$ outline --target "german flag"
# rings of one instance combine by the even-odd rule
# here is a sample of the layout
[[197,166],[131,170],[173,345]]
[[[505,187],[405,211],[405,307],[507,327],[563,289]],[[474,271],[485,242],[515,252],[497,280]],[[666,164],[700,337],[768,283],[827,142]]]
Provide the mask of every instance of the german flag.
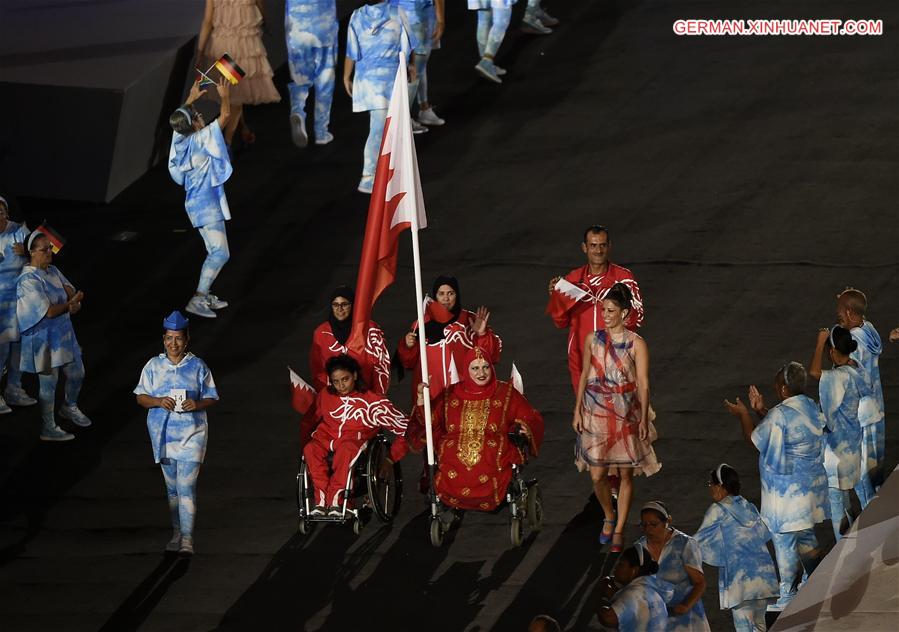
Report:
[[47,237],[51,247],[53,254],[58,254],[67,241],[45,221],[36,228],[34,232],[39,232]]
[[246,74],[244,70],[239,67],[229,55],[226,52],[213,66],[233,85],[238,84],[242,78],[244,78]]

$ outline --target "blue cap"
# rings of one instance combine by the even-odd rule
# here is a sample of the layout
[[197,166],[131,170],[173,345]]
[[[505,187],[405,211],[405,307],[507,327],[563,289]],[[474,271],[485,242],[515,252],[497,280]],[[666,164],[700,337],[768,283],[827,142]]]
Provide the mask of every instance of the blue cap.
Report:
[[175,331],[188,329],[189,321],[180,311],[175,310],[166,317],[163,321],[163,328],[166,330],[171,330]]

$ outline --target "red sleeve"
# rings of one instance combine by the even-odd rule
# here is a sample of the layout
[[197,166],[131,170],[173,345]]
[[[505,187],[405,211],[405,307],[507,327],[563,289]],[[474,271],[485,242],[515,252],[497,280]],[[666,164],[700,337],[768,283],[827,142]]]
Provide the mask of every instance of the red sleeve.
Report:
[[308,443],[312,433],[320,422],[322,417],[320,409],[320,397],[316,395],[315,401],[301,418],[300,425],[300,450]]
[[513,388],[508,414],[508,417],[511,423],[516,423],[524,427],[529,431],[530,445],[530,451],[533,456],[537,456],[542,445],[545,428],[544,422],[541,414],[529,404],[525,397]]
[[317,390],[324,388],[328,382],[328,377],[325,370],[325,360],[322,348],[320,344],[324,323],[314,330],[309,356],[310,374],[312,381],[312,386]]
[[[571,326],[571,316],[573,308],[564,314],[556,313],[552,308],[552,296],[547,303],[546,313],[550,314],[556,327],[562,329],[567,328]],[[582,268],[576,268],[568,273],[562,278],[576,285],[580,283],[583,275]]]
[[372,387],[374,391],[382,395],[386,395],[390,384],[390,355],[386,343],[386,338],[383,332],[377,324],[372,323],[369,334],[369,341],[371,344],[371,350],[367,345],[366,352],[369,356],[369,361],[372,366],[372,374],[373,380]]
[[629,270],[624,270],[625,274],[619,281],[627,286],[631,291],[633,308],[625,322],[625,327],[632,330],[642,326],[644,318],[644,310],[643,301],[637,281]]
[[[412,370],[418,366],[419,362],[419,345],[417,344],[410,348],[405,345],[405,334],[400,338],[397,350],[400,361],[404,368]],[[417,331],[417,322],[411,326],[410,331],[415,332]]]
[[368,391],[362,396],[369,404],[364,424],[373,428],[381,427],[385,428],[398,435],[402,435],[406,432],[409,421],[407,415],[396,407],[391,400],[386,397],[377,394],[373,391]]

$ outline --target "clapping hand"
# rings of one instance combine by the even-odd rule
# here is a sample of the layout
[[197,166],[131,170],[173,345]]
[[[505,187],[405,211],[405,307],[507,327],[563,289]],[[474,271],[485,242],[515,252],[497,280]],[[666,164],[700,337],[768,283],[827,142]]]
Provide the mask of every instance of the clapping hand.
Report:
[[12,246],[13,254],[20,256],[26,256],[25,245],[20,242],[15,242]]
[[830,330],[827,328],[821,328],[818,333],[817,340],[818,344],[821,344],[829,338],[830,334]]
[[764,415],[767,410],[764,403],[763,397],[755,385],[751,385],[749,388],[748,395],[750,406],[757,414]]
[[617,591],[617,586],[614,579],[610,576],[608,576],[600,579],[597,585],[600,595],[607,599],[611,599]]
[[742,417],[745,413],[745,415],[749,415],[749,411],[746,406],[738,396],[735,403],[733,403],[726,399],[724,401],[725,406],[729,412],[733,415],[737,417]]
[[487,322],[489,319],[490,313],[485,306],[480,306],[477,310],[475,319],[472,328],[474,333],[480,336],[486,334]]
[[892,342],[899,342],[899,327],[897,327],[890,331],[889,336],[889,341]]

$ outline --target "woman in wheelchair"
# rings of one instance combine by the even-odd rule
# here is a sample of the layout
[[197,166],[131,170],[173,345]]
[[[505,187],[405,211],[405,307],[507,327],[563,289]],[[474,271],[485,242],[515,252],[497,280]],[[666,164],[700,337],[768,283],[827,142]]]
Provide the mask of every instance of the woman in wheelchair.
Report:
[[[527,450],[536,457],[543,440],[544,424],[542,417],[510,383],[496,380],[493,368],[481,349],[476,347],[466,352],[464,378],[441,393],[432,406],[432,425],[438,470],[435,479],[436,492],[442,503],[456,509],[492,511],[502,503],[513,474],[512,465],[524,463],[526,454],[509,437],[510,433],[520,433],[527,438]],[[401,455],[408,449],[420,450],[425,440],[422,387],[419,386],[418,402],[405,438],[394,442],[391,458]]]
[[[341,516],[341,497],[345,491],[352,488],[352,469],[369,441],[376,436],[381,428],[386,428],[401,436],[406,431],[408,417],[388,399],[369,390],[361,378],[361,370],[357,361],[345,354],[329,358],[325,366],[331,383],[319,392],[316,402],[315,416],[318,423],[303,451],[308,471],[314,485],[316,502],[311,516]],[[334,453],[330,469],[327,460],[329,453]]]

